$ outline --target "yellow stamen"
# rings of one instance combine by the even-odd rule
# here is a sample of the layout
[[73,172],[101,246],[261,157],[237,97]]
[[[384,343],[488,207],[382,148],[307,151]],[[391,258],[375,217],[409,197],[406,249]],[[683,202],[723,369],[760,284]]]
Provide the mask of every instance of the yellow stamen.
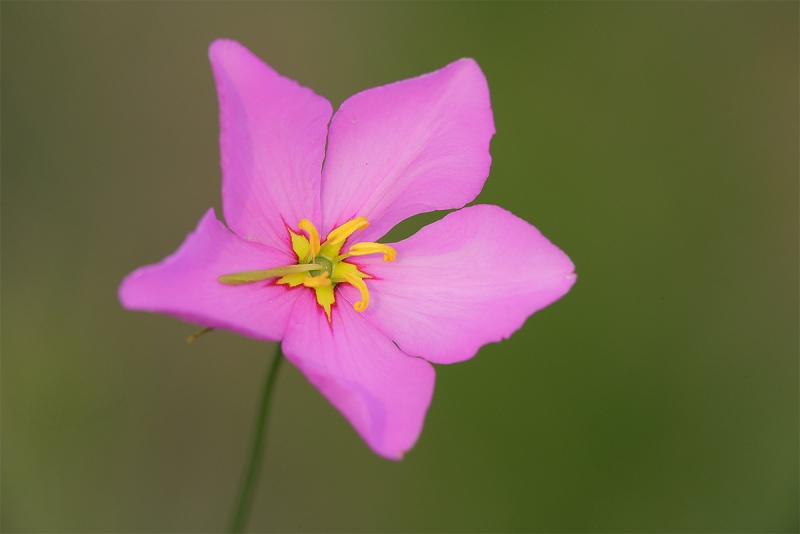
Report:
[[319,234],[315,226],[307,219],[304,218],[299,222],[298,227],[303,230],[308,234],[310,246],[309,255],[312,258],[316,257],[320,250],[320,239]]
[[312,263],[310,264],[300,264],[287,266],[266,270],[258,270],[242,272],[219,276],[219,281],[227,284],[236,285],[255,282],[277,277],[303,272],[307,272],[322,269],[323,267],[317,264]]
[[359,290],[361,295],[361,300],[355,303],[354,304],[354,309],[359,312],[363,312],[369,304],[369,292],[366,284],[359,276],[348,273],[343,276],[347,282],[351,284]]
[[331,280],[329,279],[329,275],[327,271],[324,272],[317,276],[309,276],[304,279],[303,284],[306,287],[312,287],[331,286]]
[[349,255],[354,256],[360,256],[379,253],[383,253],[383,261],[394,261],[397,255],[396,250],[390,246],[378,243],[366,242],[353,245],[349,249]]
[[334,245],[337,244],[342,243],[357,230],[363,229],[369,226],[369,223],[365,217],[362,216],[355,219],[353,219],[341,225],[329,233],[327,237],[326,244]]
[[[314,290],[317,304],[324,309],[328,322],[332,324],[332,308],[336,301],[336,286],[341,283],[349,283],[359,291],[361,299],[352,305],[357,312],[364,312],[370,304],[369,290],[365,280],[372,277],[368,274],[361,271],[359,266],[344,260],[352,256],[363,256],[373,254],[381,254],[384,261],[394,261],[398,253],[393,247],[379,243],[367,242],[353,244],[345,254],[341,253],[345,243],[354,232],[368,227],[369,223],[366,217],[361,216],[348,221],[330,232],[325,241],[321,242],[318,230],[310,220],[303,218],[297,225],[299,229],[297,233],[291,228],[287,228],[291,239],[291,246],[296,258],[297,264],[262,270],[246,271],[219,276],[220,282],[233,285],[245,284],[275,278],[277,284],[289,286],[289,288],[304,286]],[[198,337],[200,333],[189,339]]]

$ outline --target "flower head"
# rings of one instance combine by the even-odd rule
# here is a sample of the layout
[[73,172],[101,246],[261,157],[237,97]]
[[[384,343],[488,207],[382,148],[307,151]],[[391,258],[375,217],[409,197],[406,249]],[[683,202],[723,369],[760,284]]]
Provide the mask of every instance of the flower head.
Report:
[[[210,209],[176,252],[159,263],[137,269],[124,280],[118,293],[125,308],[170,314],[206,327],[223,328],[259,339],[283,342],[283,352],[349,421],[375,453],[397,460],[416,443],[433,393],[435,373],[431,363],[452,363],[472,358],[482,345],[509,337],[533,313],[565,295],[576,279],[569,258],[526,222],[500,207],[486,205],[464,206],[478,195],[490,170],[489,142],[495,131],[486,80],[474,60],[461,59],[433,73],[364,91],[346,100],[333,116],[329,101],[277,73],[238,43],[219,39],[209,47],[220,105],[222,186],[225,226]],[[382,244],[377,241],[397,223],[417,213],[462,207],[397,244]]]

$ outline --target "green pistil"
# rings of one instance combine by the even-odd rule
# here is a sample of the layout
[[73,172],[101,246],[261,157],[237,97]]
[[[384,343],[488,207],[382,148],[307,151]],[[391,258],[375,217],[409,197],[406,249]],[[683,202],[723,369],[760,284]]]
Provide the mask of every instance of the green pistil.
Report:
[[324,272],[328,273],[329,277],[332,277],[333,273],[333,262],[327,258],[323,256],[318,255],[315,259],[316,264],[322,268],[320,269],[316,269],[309,272],[309,276],[315,277],[320,275]]
[[325,266],[311,262],[310,264],[303,264],[293,265],[266,270],[247,271],[220,276],[219,281],[226,284],[237,285],[255,282],[277,277],[304,272],[313,272],[319,270]]

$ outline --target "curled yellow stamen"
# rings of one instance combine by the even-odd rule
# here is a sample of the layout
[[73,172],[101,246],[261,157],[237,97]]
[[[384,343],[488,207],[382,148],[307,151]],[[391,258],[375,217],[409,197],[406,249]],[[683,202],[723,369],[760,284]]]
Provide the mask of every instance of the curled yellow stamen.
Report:
[[359,243],[354,245],[349,248],[349,255],[356,256],[360,256],[379,253],[383,253],[383,261],[394,261],[397,255],[396,250],[390,246],[378,243],[365,242],[363,243]]
[[329,278],[329,275],[327,271],[325,271],[317,276],[309,276],[304,279],[303,284],[306,287],[312,287],[330,286],[332,282]]
[[310,247],[308,255],[313,259],[319,252],[321,247],[319,234],[315,226],[307,219],[303,218],[298,224],[299,228],[308,234]]
[[362,216],[355,219],[353,219],[341,225],[329,233],[327,237],[326,244],[335,245],[343,242],[352,234],[357,230],[363,229],[369,226],[369,223],[365,217]]
[[348,273],[343,276],[347,282],[351,284],[359,290],[361,295],[361,300],[354,304],[354,309],[359,312],[363,312],[369,304],[369,292],[366,283],[359,277],[350,273]]
[[286,276],[287,275],[322,269],[323,267],[317,264],[312,263],[310,264],[303,264],[293,265],[266,270],[255,270],[223,275],[218,278],[220,282],[232,285],[237,285],[265,280],[270,278]]

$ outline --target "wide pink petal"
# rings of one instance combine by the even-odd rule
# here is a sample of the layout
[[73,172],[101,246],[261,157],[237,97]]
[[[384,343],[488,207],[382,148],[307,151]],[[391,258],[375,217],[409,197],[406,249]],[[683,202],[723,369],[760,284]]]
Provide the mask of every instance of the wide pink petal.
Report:
[[[482,345],[509,337],[530,315],[563,296],[575,282],[574,266],[568,257],[530,224],[501,208],[489,205],[476,205],[452,213],[421,230],[411,237],[394,245],[398,257],[392,263],[371,257],[359,258],[359,262],[375,279],[367,281],[372,300],[364,316],[396,343],[405,354],[422,357],[434,363],[452,363],[471,358]],[[343,286],[343,296],[349,300],[359,300],[351,290]]]
[[332,119],[322,183],[322,207],[325,232],[356,216],[366,216],[372,225],[359,236],[365,240],[376,240],[402,219],[422,212],[463,207],[478,195],[489,173],[490,164],[489,143],[495,131],[487,84],[484,75],[473,59],[461,59],[433,73],[364,91],[355,95],[344,102]]
[[125,308],[142,311],[166,313],[203,326],[227,329],[252,337],[267,340],[278,340],[282,338],[294,304],[299,292],[274,285],[268,281],[236,286],[224,284],[218,281],[218,276],[249,270],[262,270],[295,263],[296,259],[288,253],[259,243],[245,241],[235,235],[216,219],[214,210],[210,209],[201,220],[194,232],[189,234],[177,251],[159,263],[139,268],[125,278],[119,289],[119,298]]
[[303,292],[298,299],[282,347],[285,355],[308,379],[348,420],[371,448],[379,455],[397,460],[414,445],[421,431],[426,413],[432,399],[435,377],[433,367],[422,359],[406,356],[387,338],[366,321],[349,304],[334,306],[330,325],[310,292]]
[[330,102],[294,81],[281,76],[240,44],[229,40],[217,40],[210,46],[209,53],[217,89],[220,108],[220,134],[223,204],[225,219],[229,227],[242,238],[271,244],[286,237],[286,225],[294,227],[304,217],[315,222],[320,222],[320,178],[328,125],[332,110]]

